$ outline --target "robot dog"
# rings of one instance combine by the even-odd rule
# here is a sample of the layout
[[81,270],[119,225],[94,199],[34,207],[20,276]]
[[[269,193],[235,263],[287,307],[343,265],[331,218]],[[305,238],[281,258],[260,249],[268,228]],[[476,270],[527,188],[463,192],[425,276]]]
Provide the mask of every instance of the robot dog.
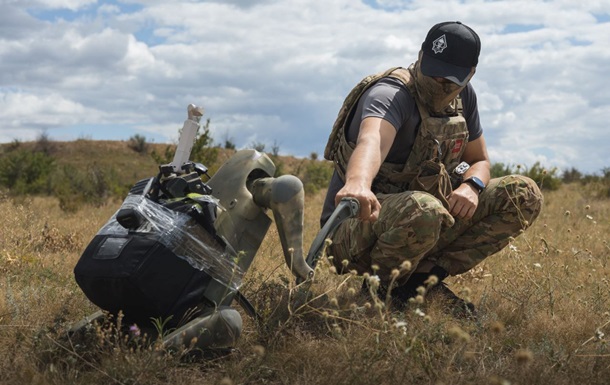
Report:
[[[272,211],[286,263],[300,284],[312,279],[315,265],[323,249],[324,241],[342,221],[358,214],[358,202],[353,199],[344,199],[315,238],[306,257],[303,252],[303,225],[304,195],[302,183],[296,176],[286,175],[274,178],[275,165],[265,154],[252,150],[240,150],[232,157],[210,178],[204,165],[188,161],[203,112],[202,108],[190,104],[172,163],[159,166],[159,175],[136,182],[119,209],[99,231],[87,247],[74,269],[75,279],[87,297],[102,310],[82,320],[70,330],[74,334],[94,321],[101,321],[109,314],[123,314],[123,324],[135,324],[150,335],[160,337],[164,348],[192,347],[203,350],[219,350],[232,348],[241,334],[242,320],[240,313],[230,305],[236,301],[251,317],[256,317],[256,310],[239,290],[242,279],[249,268],[272,222],[267,212]],[[154,319],[165,320],[172,333],[159,336],[152,323]],[[207,182],[201,180],[205,174]]]

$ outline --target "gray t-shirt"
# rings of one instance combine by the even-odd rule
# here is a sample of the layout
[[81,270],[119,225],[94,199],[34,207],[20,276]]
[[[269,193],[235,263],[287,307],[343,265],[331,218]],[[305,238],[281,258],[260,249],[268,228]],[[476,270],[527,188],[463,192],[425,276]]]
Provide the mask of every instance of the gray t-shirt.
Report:
[[[392,163],[402,164],[407,161],[416,138],[421,120],[415,101],[405,86],[399,80],[392,78],[383,78],[365,92],[360,99],[346,134],[348,141],[356,143],[362,120],[368,117],[379,117],[389,122],[398,131],[385,161]],[[466,121],[469,133],[469,141],[479,138],[482,134],[482,128],[480,124],[476,94],[471,84],[469,82],[467,86],[460,94],[462,100],[464,117]],[[321,217],[322,226],[334,210],[335,206],[334,202],[335,196],[344,185],[335,170],[330,182]]]

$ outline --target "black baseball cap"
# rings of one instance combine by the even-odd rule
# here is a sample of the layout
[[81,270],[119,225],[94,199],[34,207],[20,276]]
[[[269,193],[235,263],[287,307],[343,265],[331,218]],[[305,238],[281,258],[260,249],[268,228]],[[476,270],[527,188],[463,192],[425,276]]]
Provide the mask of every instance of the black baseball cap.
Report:
[[445,22],[437,24],[430,29],[422,46],[421,71],[425,76],[441,77],[445,78],[461,86],[465,85],[471,72],[472,68],[477,66],[481,46],[479,37],[474,30],[458,21],[454,22]]

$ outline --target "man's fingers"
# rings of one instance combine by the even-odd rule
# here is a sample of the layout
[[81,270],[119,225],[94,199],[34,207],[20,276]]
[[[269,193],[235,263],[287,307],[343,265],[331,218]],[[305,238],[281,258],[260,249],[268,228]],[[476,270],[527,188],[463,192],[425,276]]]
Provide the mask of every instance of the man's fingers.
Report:
[[371,207],[370,202],[366,199],[361,199],[360,202],[360,211],[359,216],[361,220],[367,220],[371,214]]
[[458,216],[459,217],[461,212],[463,208],[463,204],[456,200],[455,201],[451,207],[450,213],[454,216]]
[[458,211],[456,208],[455,212],[456,213],[452,212],[452,215],[461,219],[468,219],[472,217],[473,216],[477,206],[464,204]]
[[[376,221],[379,215],[380,210],[381,206],[376,198],[363,199],[363,203],[361,203],[360,219],[364,221]],[[362,209],[363,205],[366,209],[364,210]]]
[[359,211],[358,218],[363,221],[375,221],[378,217],[381,206],[375,195],[371,191],[366,192],[358,191],[354,192],[348,191],[339,191],[336,196],[335,199],[337,203],[344,197],[349,197],[358,200],[359,204]]
[[450,194],[447,200],[449,206],[448,210],[452,216],[462,219],[467,219],[471,218],[476,210],[477,206],[477,202],[461,196],[458,194]]
[[373,222],[377,220],[379,216],[380,212],[381,206],[378,201],[375,200],[375,202],[373,202],[372,207],[371,213],[369,217],[369,221]]

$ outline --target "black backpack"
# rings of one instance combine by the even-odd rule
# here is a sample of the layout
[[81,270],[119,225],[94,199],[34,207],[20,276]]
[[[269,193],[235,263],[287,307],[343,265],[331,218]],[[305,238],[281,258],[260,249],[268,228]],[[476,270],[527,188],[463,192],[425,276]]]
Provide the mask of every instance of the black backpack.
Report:
[[174,326],[197,314],[204,308],[230,304],[236,292],[243,274],[235,263],[235,253],[225,241],[216,235],[213,226],[216,203],[210,195],[191,194],[177,199],[163,199],[150,191],[155,191],[156,178],[141,180],[134,186],[118,211],[93,239],[84,251],[74,270],[76,282],[91,301],[102,309],[114,314],[122,312],[126,320],[143,325],[156,318]]

